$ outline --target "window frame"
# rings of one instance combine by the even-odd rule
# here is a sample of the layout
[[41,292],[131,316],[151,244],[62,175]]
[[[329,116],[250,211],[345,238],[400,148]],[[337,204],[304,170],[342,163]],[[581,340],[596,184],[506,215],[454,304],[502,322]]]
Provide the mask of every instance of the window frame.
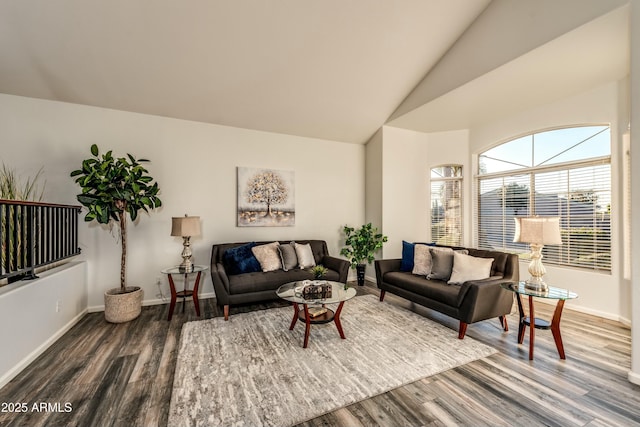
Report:
[[[430,231],[431,241],[440,244],[455,246],[462,246],[464,238],[464,166],[461,164],[453,164],[449,163],[430,167],[429,184],[430,197],[429,198],[429,211]],[[458,213],[457,220],[458,235],[456,239],[450,239],[446,233],[434,235],[434,229],[437,225],[434,222],[434,183],[439,183],[443,184],[450,183],[457,183],[457,189],[459,196],[459,205],[456,209]],[[445,169],[443,168],[459,169],[459,175],[448,177],[444,176],[440,177],[434,177],[434,171],[438,169]],[[444,211],[441,217],[439,216],[440,221],[446,221],[445,206],[444,199],[442,205]],[[444,227],[446,231],[446,224]]]
[[[569,253],[553,256],[564,248],[545,247],[545,264],[611,274],[613,266],[611,255],[613,249],[611,215],[613,208],[613,175],[611,147],[611,125],[599,123],[596,124],[569,126],[550,129],[539,130],[515,137],[494,146],[477,155],[475,163],[478,173],[474,177],[474,209],[473,214],[474,240],[477,247],[482,248],[484,239],[480,231],[482,200],[481,186],[483,181],[493,180],[502,178],[503,182],[501,186],[504,195],[504,190],[508,184],[505,179],[510,178],[514,182],[528,177],[528,197],[525,212],[521,214],[516,213],[512,215],[507,214],[506,201],[502,200],[502,225],[497,226],[506,235],[510,227],[506,222],[509,216],[535,215],[536,201],[537,195],[552,194],[554,193],[540,193],[536,191],[536,176],[551,172],[565,172],[569,174],[574,170],[592,167],[596,170],[598,166],[606,165],[608,169],[608,188],[606,193],[609,203],[608,216],[604,222],[607,226],[603,231],[609,238],[604,240],[609,259],[608,263],[594,259],[593,264],[589,266],[571,261]],[[481,173],[481,156],[494,148],[521,138],[538,134],[553,130],[578,128],[587,126],[608,126],[610,146],[608,155],[558,163],[549,165],[533,166],[489,173]],[[563,246],[576,245],[576,238],[566,237],[577,227],[567,226],[578,217],[570,215],[570,209],[567,209],[567,215],[561,215],[561,221],[566,227],[563,233]],[[518,245],[502,239],[502,250],[516,253],[522,258],[527,258],[529,254],[528,248],[520,250],[513,248]],[[558,191],[557,195],[568,194],[567,203],[571,200],[571,195],[576,193],[576,189],[571,187],[571,183],[567,180],[566,191]],[[595,256],[604,252],[598,251],[601,242],[595,234],[592,238]],[[598,231],[597,222],[592,228]],[[594,216],[599,212],[594,210]]]

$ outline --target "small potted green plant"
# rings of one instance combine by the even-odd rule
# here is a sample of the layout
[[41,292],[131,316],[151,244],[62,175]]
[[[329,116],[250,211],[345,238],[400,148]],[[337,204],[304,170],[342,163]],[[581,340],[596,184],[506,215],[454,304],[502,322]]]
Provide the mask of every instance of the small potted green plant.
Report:
[[357,229],[348,226],[344,226],[343,231],[346,237],[345,244],[347,246],[341,249],[340,254],[348,258],[351,263],[352,268],[355,268],[357,273],[357,282],[359,286],[364,286],[366,264],[371,264],[375,259],[374,255],[383,245],[389,239],[377,230],[370,222]]
[[105,291],[105,318],[108,322],[121,323],[135,319],[141,314],[142,289],[136,286],[126,287],[127,222],[127,215],[134,222],[141,210],[147,212],[161,206],[161,201],[158,197],[159,187],[142,164],[149,161],[145,159],[136,159],[128,153],[126,157],[114,158],[111,150],[100,156],[97,144],[92,144],[91,149],[92,157],[83,161],[81,169],[73,171],[70,175],[81,188],[82,192],[77,196],[77,200],[89,210],[83,219],[88,222],[92,221],[111,226],[117,222],[121,247],[120,287]]
[[316,265],[310,269],[310,272],[315,276],[313,277],[317,280],[322,279],[324,276],[328,271],[328,269],[322,265]]

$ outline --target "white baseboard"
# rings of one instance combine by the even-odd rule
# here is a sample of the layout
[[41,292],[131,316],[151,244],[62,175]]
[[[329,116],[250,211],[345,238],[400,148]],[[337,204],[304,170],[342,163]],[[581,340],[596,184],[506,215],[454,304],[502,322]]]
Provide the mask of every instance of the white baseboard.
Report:
[[630,382],[634,384],[640,385],[640,374],[636,373],[632,371],[629,371],[628,376],[629,383]]
[[[166,304],[170,303],[170,298],[165,299],[156,299],[144,300],[142,303],[143,306],[148,306]],[[90,313],[99,312],[103,312],[105,309],[104,305],[99,305],[88,307],[88,312]],[[199,294],[198,298],[200,299],[214,298],[216,293],[210,292],[208,293]]]
[[80,320],[87,312],[87,310],[83,310],[66,324],[47,340],[34,350],[17,364],[3,375],[0,379],[0,388],[4,387],[8,383],[39,356],[50,346],[58,340],[76,324],[80,321]]
[[[631,321],[621,316],[597,310],[591,309],[586,307],[570,305],[565,305],[563,310],[570,310],[590,315],[601,318],[618,322],[622,323],[624,326],[631,327]],[[554,306],[556,305],[556,300],[537,299],[535,303],[541,303]]]

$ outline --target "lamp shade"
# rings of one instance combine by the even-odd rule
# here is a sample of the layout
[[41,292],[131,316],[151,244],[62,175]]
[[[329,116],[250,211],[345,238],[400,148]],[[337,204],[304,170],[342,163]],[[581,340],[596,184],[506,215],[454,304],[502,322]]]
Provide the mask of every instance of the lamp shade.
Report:
[[560,230],[560,217],[545,217],[536,216],[532,217],[518,217],[514,218],[516,227],[514,238],[514,242],[520,242],[546,245],[551,244],[562,245],[562,240]]
[[183,237],[192,236],[196,236],[200,235],[201,231],[200,226],[200,218],[197,216],[185,216],[183,217],[172,217],[172,225],[171,236],[179,236]]

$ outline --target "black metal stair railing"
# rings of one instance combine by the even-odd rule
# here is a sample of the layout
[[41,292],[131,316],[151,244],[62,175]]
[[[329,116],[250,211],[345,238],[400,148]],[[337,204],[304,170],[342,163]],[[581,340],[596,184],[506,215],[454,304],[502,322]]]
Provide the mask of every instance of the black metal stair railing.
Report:
[[35,269],[50,264],[81,254],[78,245],[78,219],[81,207],[77,206],[13,200],[0,200],[0,245],[1,249],[0,279],[7,278],[9,283],[19,280],[36,278]]

